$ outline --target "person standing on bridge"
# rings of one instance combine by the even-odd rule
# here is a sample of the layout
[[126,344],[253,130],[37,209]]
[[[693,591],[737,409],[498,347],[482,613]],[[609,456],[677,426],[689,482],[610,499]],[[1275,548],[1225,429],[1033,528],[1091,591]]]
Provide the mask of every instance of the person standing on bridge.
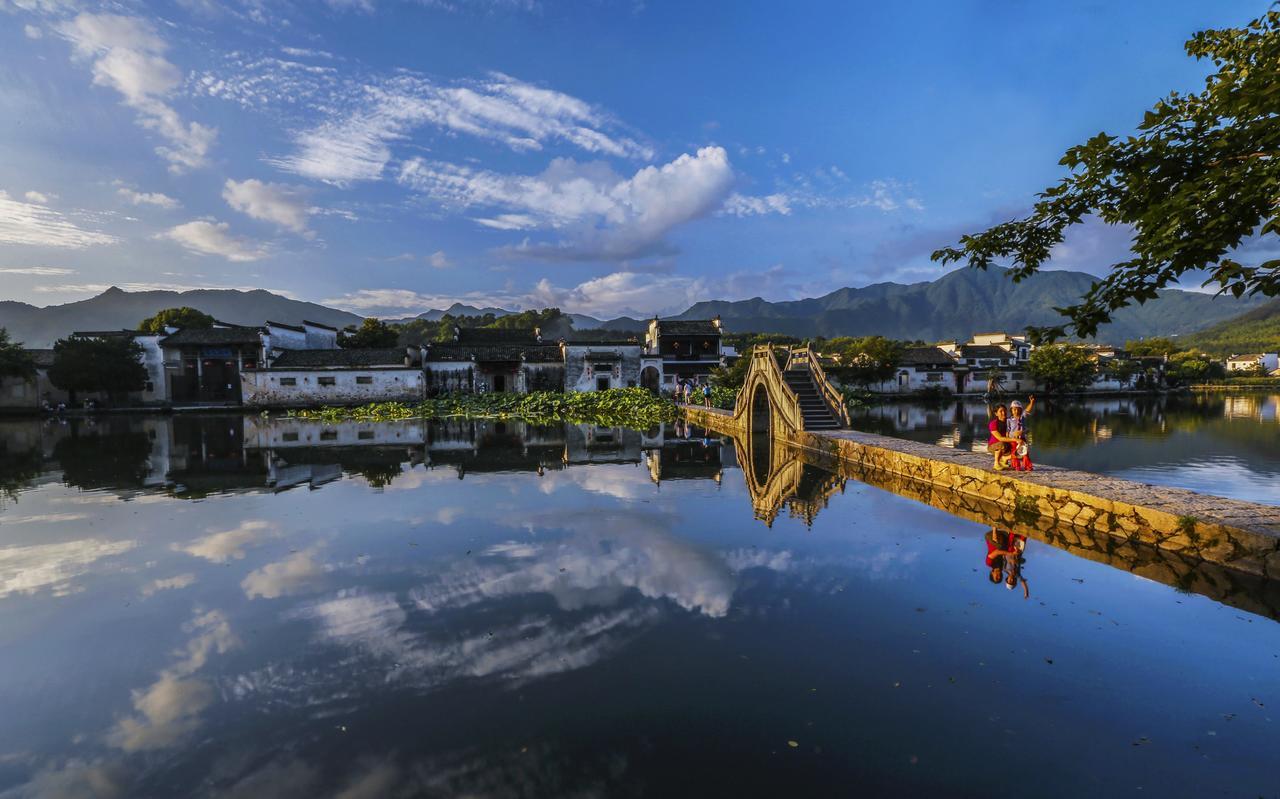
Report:
[[710,409],[712,406],[712,387],[709,381],[702,385],[702,392],[703,404],[705,408]]

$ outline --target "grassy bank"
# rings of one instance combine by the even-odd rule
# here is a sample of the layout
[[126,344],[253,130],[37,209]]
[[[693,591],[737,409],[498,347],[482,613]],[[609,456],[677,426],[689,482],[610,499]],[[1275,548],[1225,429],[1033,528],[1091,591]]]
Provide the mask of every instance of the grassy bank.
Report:
[[288,415],[300,418],[334,422],[347,420],[374,421],[405,419],[516,419],[535,424],[551,424],[563,422],[642,428],[675,419],[675,405],[669,400],[655,396],[640,387],[595,392],[573,393],[536,392],[528,394],[495,393],[449,395],[414,404],[390,402],[350,407],[327,407],[310,410],[291,411]]

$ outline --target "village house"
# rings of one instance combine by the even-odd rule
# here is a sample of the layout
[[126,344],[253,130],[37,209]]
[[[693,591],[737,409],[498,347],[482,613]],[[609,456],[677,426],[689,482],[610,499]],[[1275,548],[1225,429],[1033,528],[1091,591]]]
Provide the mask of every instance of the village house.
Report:
[[1233,355],[1227,359],[1226,366],[1227,373],[1260,373],[1266,375],[1270,375],[1280,369],[1280,358],[1277,353],[1253,353],[1247,354]]
[[[0,381],[0,408],[16,411],[39,411],[46,402],[51,406],[70,403],[70,393],[53,385],[47,375],[54,362],[54,349],[27,349],[27,353],[32,356],[36,370],[34,379],[9,378]],[[72,333],[70,337],[87,338],[128,337],[136,341],[142,348],[140,360],[148,372],[146,381],[141,391],[131,392],[126,399],[129,405],[163,406],[168,400],[163,357],[159,341],[162,336],[126,330],[110,331],[79,331]],[[108,399],[105,393],[79,391],[76,395],[77,402],[93,401],[103,405]]]
[[519,329],[463,328],[455,327],[453,342],[426,344],[422,353],[422,367],[426,377],[426,392],[430,395],[459,392],[464,393],[559,391],[564,388],[564,357],[559,343],[543,343],[538,328]]
[[661,387],[662,359],[644,353],[644,347],[636,337],[620,337],[613,339],[582,342],[565,341],[561,343],[564,367],[564,390],[572,392],[587,392],[641,386],[656,392]]
[[269,366],[256,366],[243,369],[240,376],[242,404],[252,407],[284,407],[310,405],[344,405],[391,401],[412,402],[421,401],[425,395],[425,377],[419,362],[420,352],[415,348],[367,349],[334,349],[287,349],[274,356]]
[[1031,389],[1034,383],[1025,372],[1026,363],[1030,356],[1031,346],[1025,337],[1008,335],[1002,332],[976,334],[967,343],[943,342],[937,346],[953,358],[956,377],[956,390],[960,393],[984,393],[993,379],[1003,390],[1016,392]]
[[0,409],[8,411],[34,411],[40,409],[46,399],[53,404],[68,401],[67,394],[53,386],[48,377],[48,371],[53,362],[54,354],[53,349],[24,349],[34,363],[36,372],[35,377],[30,379],[16,377],[0,378]]
[[272,365],[274,359],[288,351],[312,349],[333,349],[337,347],[337,329],[305,320],[302,325],[292,325],[269,321],[261,327],[242,326],[219,322],[207,329],[180,329],[161,339],[168,379],[169,399],[175,403],[208,403],[239,404],[242,400],[242,372]]
[[938,346],[909,347],[903,350],[895,376],[878,384],[872,384],[870,390],[881,393],[910,393],[925,390],[945,390],[955,392],[957,388],[954,358]]
[[722,328],[719,316],[709,320],[659,320],[656,316],[651,320],[645,338],[645,354],[661,359],[660,377],[664,388],[670,390],[674,388],[677,380],[707,382],[712,369],[722,366]]

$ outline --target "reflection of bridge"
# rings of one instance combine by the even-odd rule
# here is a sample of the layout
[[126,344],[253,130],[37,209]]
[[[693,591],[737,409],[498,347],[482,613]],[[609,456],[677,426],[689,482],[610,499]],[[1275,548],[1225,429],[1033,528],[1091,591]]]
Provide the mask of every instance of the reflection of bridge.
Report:
[[802,518],[810,527],[820,510],[826,507],[830,496],[837,491],[843,492],[845,479],[836,474],[803,462],[797,453],[761,434],[757,434],[747,437],[735,437],[734,442],[738,460],[741,465],[756,517],[771,527],[784,505],[788,507],[792,518]]

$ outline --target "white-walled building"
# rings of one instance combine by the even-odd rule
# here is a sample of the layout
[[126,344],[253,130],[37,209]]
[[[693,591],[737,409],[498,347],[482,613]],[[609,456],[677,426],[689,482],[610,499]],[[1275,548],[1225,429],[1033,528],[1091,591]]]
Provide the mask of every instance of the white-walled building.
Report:
[[425,378],[414,349],[326,349],[286,350],[274,359],[271,366],[243,370],[240,375],[242,404],[252,407],[283,407],[313,405],[346,405],[390,401],[417,402],[425,397]]
[[1249,354],[1234,355],[1227,359],[1226,368],[1228,372],[1253,372],[1260,369],[1265,374],[1270,374],[1280,368],[1280,358],[1277,353],[1255,353]]

